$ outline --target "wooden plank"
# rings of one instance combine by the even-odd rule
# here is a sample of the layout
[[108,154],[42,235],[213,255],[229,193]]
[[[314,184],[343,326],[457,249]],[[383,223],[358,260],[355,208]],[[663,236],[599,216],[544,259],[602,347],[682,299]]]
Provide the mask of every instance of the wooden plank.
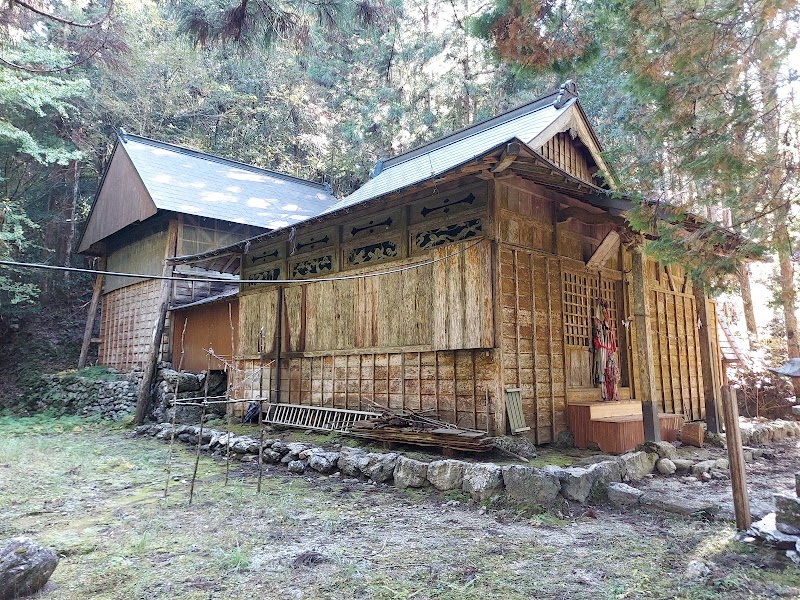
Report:
[[632,254],[632,269],[634,309],[634,315],[636,331],[636,346],[638,358],[638,375],[639,381],[638,392],[642,407],[645,439],[649,441],[660,441],[660,433],[658,423],[658,416],[657,393],[655,387],[655,375],[653,365],[653,352],[650,342],[652,338],[645,274],[645,262],[640,248],[635,248]]
[[720,402],[718,377],[713,363],[715,356],[712,345],[713,341],[711,329],[715,327],[715,322],[708,308],[707,300],[699,286],[694,286],[695,300],[695,306],[700,324],[698,332],[699,352],[702,375],[703,392],[707,431],[713,433],[721,433],[721,422],[718,417],[719,413],[717,408]]
[[506,409],[509,420],[509,424],[512,434],[520,433],[532,429],[526,423],[522,407],[521,392],[521,388],[508,388],[506,391]]
[[725,423],[727,446],[729,461],[736,523],[738,531],[745,531],[751,527],[751,519],[747,487],[746,474],[739,420],[738,408],[735,389],[728,386],[722,386],[722,406]]

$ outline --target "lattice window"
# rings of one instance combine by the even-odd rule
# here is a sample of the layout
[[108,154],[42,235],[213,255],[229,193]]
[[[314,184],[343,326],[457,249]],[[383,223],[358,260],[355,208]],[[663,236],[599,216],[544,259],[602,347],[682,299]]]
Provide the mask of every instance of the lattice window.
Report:
[[616,329],[619,323],[618,314],[618,308],[617,304],[618,300],[618,289],[619,281],[608,279],[602,279],[600,282],[600,297],[607,302],[612,323],[616,336]]
[[572,346],[582,346],[589,347],[591,343],[592,333],[591,323],[592,307],[598,293],[598,277],[588,274],[563,271],[563,300],[565,339],[566,344]]

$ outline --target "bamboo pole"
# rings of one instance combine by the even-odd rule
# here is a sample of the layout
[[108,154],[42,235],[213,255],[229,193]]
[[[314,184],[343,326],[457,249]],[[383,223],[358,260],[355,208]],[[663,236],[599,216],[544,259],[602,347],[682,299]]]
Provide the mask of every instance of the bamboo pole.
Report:
[[[170,439],[166,468],[166,479],[164,491],[164,498],[167,498],[172,468],[173,450],[175,435],[178,401],[179,385],[180,377],[176,377],[175,384],[173,388],[174,395],[172,416],[170,420],[171,424]],[[181,353],[178,368],[178,374],[181,371],[185,354],[185,335],[188,322],[188,318],[185,317],[181,337]]]
[[734,508],[737,529],[741,531],[747,530],[751,525],[751,519],[747,486],[745,465],[739,421],[739,415],[735,389],[724,385],[721,390],[723,414],[725,425]]
[[[210,370],[210,361],[211,355],[207,353],[207,367],[204,385],[204,400],[202,405],[196,450],[195,462],[190,486],[189,505],[191,505],[193,498],[194,490],[197,474],[199,464],[203,433],[203,427],[206,414],[206,409],[208,397],[208,385]],[[227,441],[228,446],[230,446],[230,438]]]
[[[143,424],[151,398],[151,390],[154,373],[159,356],[164,327],[164,323],[168,310],[173,285],[171,280],[163,279],[161,285],[161,289],[158,313],[153,328],[147,359],[143,367],[143,377],[138,392],[136,407],[136,421],[137,425]],[[173,267],[167,260],[175,255],[177,243],[177,235],[178,227],[177,220],[173,219],[169,225],[162,277],[172,277]]]
[[[88,311],[87,319],[78,364],[78,369],[84,368],[87,362],[91,339],[102,290],[103,278],[103,274],[98,274],[95,279],[91,300]],[[100,257],[98,266],[99,270],[105,270],[105,266],[106,261],[105,257]]]

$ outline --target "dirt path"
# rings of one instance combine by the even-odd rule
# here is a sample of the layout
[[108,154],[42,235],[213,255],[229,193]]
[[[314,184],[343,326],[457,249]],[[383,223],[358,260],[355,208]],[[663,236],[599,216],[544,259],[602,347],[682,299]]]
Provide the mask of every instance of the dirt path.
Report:
[[[763,454],[746,464],[747,479],[751,513],[754,519],[759,519],[774,510],[773,494],[778,493],[794,493],[795,487],[794,473],[800,472],[800,442],[793,438],[769,445],[760,449]],[[733,520],[733,504],[730,478],[715,478],[706,482],[700,481],[697,477],[678,474],[670,477],[658,476],[649,477],[634,485],[638,488],[649,492],[707,502],[712,502],[722,507],[721,517]],[[682,458],[691,458],[695,460],[706,460],[712,458],[728,458],[725,450],[712,448],[700,449],[686,447],[679,450]]]
[[[188,507],[187,491],[194,456],[179,448],[169,498],[162,500],[166,446],[154,441],[94,428],[45,435],[5,432],[0,423],[0,539],[25,533],[55,547],[64,557],[42,598],[203,598],[353,598],[376,599],[405,598],[467,599],[502,598],[755,598],[800,596],[800,575],[778,553],[735,542],[728,523],[708,523],[643,512],[618,513],[600,505],[584,516],[585,508],[564,505],[547,514],[533,514],[527,507],[493,506],[486,509],[463,502],[463,496],[402,492],[390,487],[328,477],[293,477],[278,468],[268,471],[261,494],[256,493],[253,467],[238,466],[225,487],[224,465],[202,456],[195,501]],[[685,576],[691,561],[702,561],[701,577]]]

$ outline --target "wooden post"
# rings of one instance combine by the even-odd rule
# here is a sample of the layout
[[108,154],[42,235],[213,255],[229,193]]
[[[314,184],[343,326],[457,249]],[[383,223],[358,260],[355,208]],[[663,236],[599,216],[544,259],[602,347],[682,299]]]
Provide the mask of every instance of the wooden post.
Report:
[[[87,320],[84,333],[78,365],[78,369],[82,369],[86,366],[93,330],[102,290],[103,274],[98,274],[95,279],[91,300],[88,311]],[[106,262],[105,257],[101,257],[98,262],[98,270],[105,270]]]
[[644,268],[645,262],[640,246],[632,251],[632,285],[634,316],[634,324],[636,331],[636,349],[638,361],[638,376],[639,382],[637,394],[641,400],[645,440],[656,442],[660,441],[659,412],[655,382],[654,364],[651,341],[652,337],[649,307]]
[[711,328],[716,325],[708,308],[708,302],[699,285],[693,285],[693,291],[695,299],[697,316],[699,323],[698,335],[700,350],[700,359],[703,383],[703,394],[705,402],[707,432],[718,434],[722,433],[718,412],[720,384],[713,364],[714,354],[712,345]]
[[[158,361],[164,328],[164,323],[168,309],[173,285],[173,281],[165,279],[161,281],[161,290],[159,306],[147,355],[147,360],[143,367],[143,377],[138,392],[136,408],[136,422],[139,426],[143,423],[151,397],[151,387],[156,365]],[[173,219],[169,225],[162,276],[171,277],[173,273],[173,266],[167,262],[167,259],[174,257],[177,243],[177,220]]]
[[746,479],[746,474],[741,435],[739,424],[739,415],[735,389],[728,386],[722,386],[722,405],[726,434],[735,516],[737,529],[741,531],[747,530],[751,525],[751,519]]

